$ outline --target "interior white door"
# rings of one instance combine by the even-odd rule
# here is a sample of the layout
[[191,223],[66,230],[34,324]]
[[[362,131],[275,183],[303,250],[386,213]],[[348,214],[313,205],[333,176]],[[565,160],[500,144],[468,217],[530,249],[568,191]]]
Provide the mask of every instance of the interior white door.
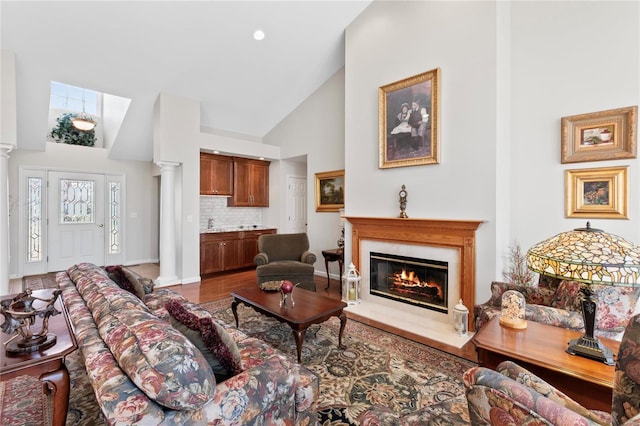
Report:
[[287,217],[287,228],[288,232],[293,233],[307,232],[307,179],[305,178],[289,176],[287,186],[287,204],[288,208]]
[[101,266],[105,264],[104,175],[67,172],[55,172],[51,171],[48,175],[48,244],[48,257],[47,268],[48,272],[64,270],[73,265],[82,262],[89,262]]

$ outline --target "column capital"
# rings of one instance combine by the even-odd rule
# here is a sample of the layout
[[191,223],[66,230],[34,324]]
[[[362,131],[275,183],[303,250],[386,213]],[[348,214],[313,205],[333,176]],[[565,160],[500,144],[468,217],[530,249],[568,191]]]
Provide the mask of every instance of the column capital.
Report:
[[159,162],[155,162],[155,164],[161,168],[161,170],[170,170],[180,165],[180,163],[176,162],[160,161]]
[[0,156],[4,157],[9,158],[9,152],[11,152],[14,148],[15,150],[15,145],[10,144],[6,144],[0,143]]

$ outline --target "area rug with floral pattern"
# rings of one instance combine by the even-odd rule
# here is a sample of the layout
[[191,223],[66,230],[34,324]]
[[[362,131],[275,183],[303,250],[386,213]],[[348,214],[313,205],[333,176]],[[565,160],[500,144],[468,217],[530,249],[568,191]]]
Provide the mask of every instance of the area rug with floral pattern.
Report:
[[[337,347],[340,322],[335,316],[320,325],[313,325],[306,334],[303,344],[301,363],[320,377],[319,414],[319,424],[324,426],[333,425],[358,425],[360,416],[374,405],[385,407],[396,414],[402,415],[446,401],[451,403],[440,405],[466,414],[467,409],[462,374],[476,364],[464,359],[352,320],[348,320],[343,337],[344,350]],[[266,317],[243,305],[238,305],[239,328],[250,335],[265,341],[294,360],[296,356],[296,346],[290,327],[271,318]],[[230,324],[236,324],[230,307],[231,300],[203,304],[214,316]],[[460,416],[449,416],[445,412],[442,418],[457,419],[460,424]]]

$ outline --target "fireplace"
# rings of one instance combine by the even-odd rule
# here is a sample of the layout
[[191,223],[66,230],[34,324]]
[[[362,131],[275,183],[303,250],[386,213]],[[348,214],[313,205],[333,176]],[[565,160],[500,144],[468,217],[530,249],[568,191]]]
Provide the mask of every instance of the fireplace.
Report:
[[[348,312],[364,321],[372,321],[378,326],[393,332],[397,330],[439,342],[447,342],[459,347],[467,340],[452,337],[457,335],[452,333],[453,309],[458,300],[462,299],[463,303],[471,309],[475,304],[475,231],[483,221],[469,220],[455,220],[349,217],[347,219],[351,225],[351,245],[352,261],[362,274],[362,299],[360,304],[348,307]],[[433,259],[448,263],[447,280],[447,299],[439,310],[428,309],[388,298],[375,296],[371,292],[371,261],[370,252],[381,253],[420,259]],[[472,317],[470,314],[468,327],[470,331],[474,331]]]
[[444,313],[448,313],[448,262],[375,252],[370,252],[370,285],[369,290],[370,294]]

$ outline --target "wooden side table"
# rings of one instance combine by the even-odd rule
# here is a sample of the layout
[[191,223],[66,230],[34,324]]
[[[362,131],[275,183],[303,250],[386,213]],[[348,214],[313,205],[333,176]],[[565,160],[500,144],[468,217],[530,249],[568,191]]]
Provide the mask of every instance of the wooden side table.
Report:
[[[611,406],[614,375],[614,367],[594,360],[568,354],[566,350],[569,341],[581,337],[582,333],[559,327],[528,321],[526,329],[519,330],[500,326],[499,316],[495,316],[471,339],[476,347],[480,366],[495,369],[500,362],[510,360],[527,369],[587,408],[610,412]],[[618,353],[620,342],[600,337],[603,344],[613,350],[614,354]]]
[[[322,254],[325,262],[325,266],[327,273],[327,285],[326,289],[329,289],[330,283],[330,276],[328,266],[330,261],[331,262],[337,261],[339,265],[339,281],[341,281],[343,266],[343,262],[344,256],[343,249],[339,248],[335,249],[322,250]],[[342,294],[342,286],[340,283],[340,290]]]
[[[1,332],[2,347],[0,349],[1,360],[0,375],[2,381],[7,381],[17,376],[24,375],[36,376],[43,383],[43,393],[53,395],[53,425],[65,425],[68,407],[70,388],[70,381],[68,372],[64,362],[64,357],[77,349],[77,344],[69,318],[67,310],[60,295],[54,305],[62,313],[49,318],[48,332],[55,334],[57,339],[54,345],[46,349],[29,353],[19,354],[7,354],[4,349],[4,345],[12,336]],[[50,298],[52,293],[51,289],[33,291],[33,295],[42,298]],[[38,319],[34,327],[39,331],[42,320]],[[17,295],[2,296],[2,299],[11,299]]]

